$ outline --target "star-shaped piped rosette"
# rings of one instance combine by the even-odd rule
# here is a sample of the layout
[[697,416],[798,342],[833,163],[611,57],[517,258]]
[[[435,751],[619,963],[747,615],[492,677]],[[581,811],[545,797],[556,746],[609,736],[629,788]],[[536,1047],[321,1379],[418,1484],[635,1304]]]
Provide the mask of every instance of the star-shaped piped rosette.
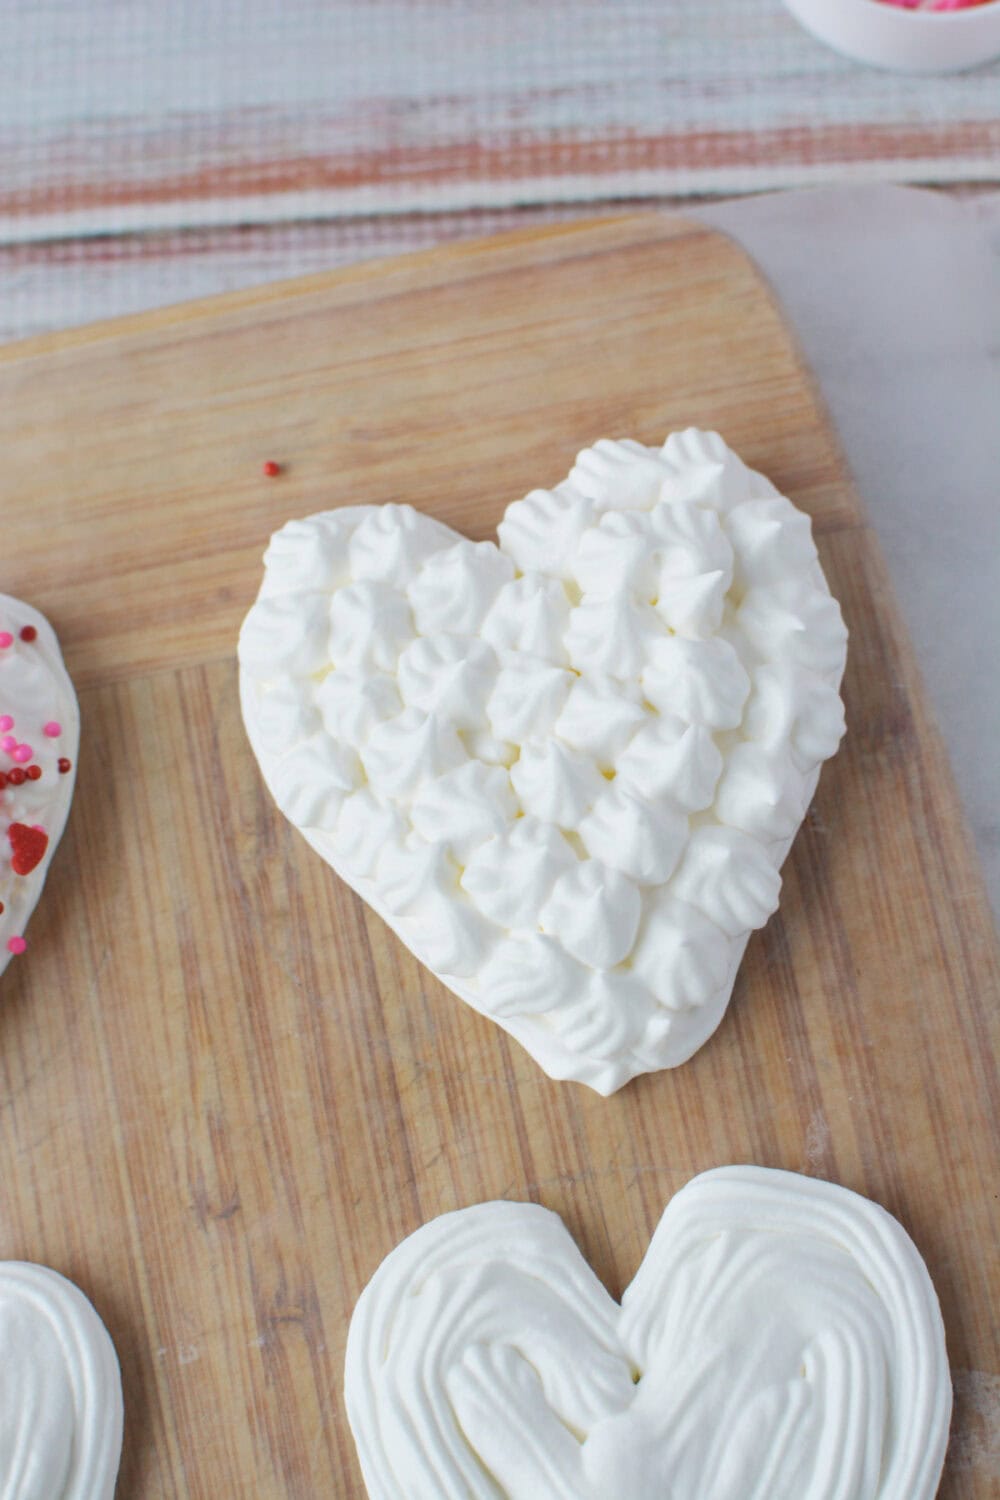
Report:
[[56,635],[44,617],[22,601],[0,594],[0,971],[27,947],[25,928],[43,887],[48,867],[66,823],[73,791],[79,733],[79,717],[75,693],[63,663]]

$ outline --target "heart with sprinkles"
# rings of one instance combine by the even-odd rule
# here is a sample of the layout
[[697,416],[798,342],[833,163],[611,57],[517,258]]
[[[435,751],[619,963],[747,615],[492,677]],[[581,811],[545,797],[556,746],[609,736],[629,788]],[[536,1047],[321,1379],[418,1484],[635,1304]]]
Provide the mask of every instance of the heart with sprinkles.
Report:
[[79,716],[75,692],[64,665],[56,635],[44,616],[20,600],[0,594],[0,973],[11,958],[27,950],[25,930],[39,897],[68,816],[74,786],[79,734]]

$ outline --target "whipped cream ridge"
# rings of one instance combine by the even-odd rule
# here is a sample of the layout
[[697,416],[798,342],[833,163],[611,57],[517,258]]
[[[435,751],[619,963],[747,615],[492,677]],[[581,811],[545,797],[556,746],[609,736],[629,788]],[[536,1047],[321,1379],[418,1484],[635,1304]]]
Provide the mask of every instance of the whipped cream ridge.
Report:
[[580,454],[567,480],[509,505],[494,543],[474,543],[405,505],[347,507],[290,523],[271,538],[262,587],[240,635],[241,698],[247,733],[277,804],[325,859],[456,993],[515,1036],[551,1076],[576,1079],[607,1095],[639,1073],[683,1063],[721,1021],[748,935],[778,906],[781,864],[813,795],[821,763],[834,753],[845,728],[840,689],[847,634],[818,562],[809,519],[713,434],[690,429],[655,449],[630,441],[602,441]]
[[944,1459],[951,1411],[951,1388],[940,1309],[925,1265],[903,1228],[879,1206],[843,1188],[792,1173],[739,1165],[710,1171],[691,1180],[668,1204],[635,1278],[617,1305],[585,1263],[559,1217],[535,1204],[494,1201],[444,1215],[421,1227],[389,1254],[361,1295],[350,1325],[345,1368],[345,1402],[371,1500],[615,1500],[934,1500]]
[[56,1272],[39,1265],[4,1261],[0,1266],[0,1487],[4,1500],[112,1500],[118,1472],[123,1426],[123,1406],[119,1365],[112,1341],[94,1308],[79,1289]]
[[42,890],[51,860],[66,824],[75,782],[80,718],[75,693],[64,666],[56,637],[47,620],[36,610],[16,598],[0,595],[0,971],[27,946],[23,933]]

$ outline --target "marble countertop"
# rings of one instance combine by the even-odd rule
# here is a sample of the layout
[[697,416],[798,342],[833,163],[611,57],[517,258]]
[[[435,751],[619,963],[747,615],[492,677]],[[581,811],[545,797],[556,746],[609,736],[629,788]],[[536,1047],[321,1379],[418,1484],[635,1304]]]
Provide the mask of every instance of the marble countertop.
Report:
[[698,216],[728,232],[748,250],[774,287],[821,388],[887,562],[949,753],[981,858],[994,910],[1000,916],[1000,487],[1000,218],[995,201],[964,200],[907,188],[868,187],[755,197],[696,209]]

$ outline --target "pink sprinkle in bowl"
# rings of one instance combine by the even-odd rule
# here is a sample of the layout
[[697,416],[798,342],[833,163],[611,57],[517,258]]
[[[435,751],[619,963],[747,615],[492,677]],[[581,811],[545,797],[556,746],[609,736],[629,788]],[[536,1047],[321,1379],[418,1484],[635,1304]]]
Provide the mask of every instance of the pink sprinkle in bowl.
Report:
[[1000,0],[991,0],[950,10],[911,9],[883,0],[783,0],[787,8],[804,27],[829,46],[851,58],[883,68],[922,73],[955,72],[978,66],[1000,56]]

